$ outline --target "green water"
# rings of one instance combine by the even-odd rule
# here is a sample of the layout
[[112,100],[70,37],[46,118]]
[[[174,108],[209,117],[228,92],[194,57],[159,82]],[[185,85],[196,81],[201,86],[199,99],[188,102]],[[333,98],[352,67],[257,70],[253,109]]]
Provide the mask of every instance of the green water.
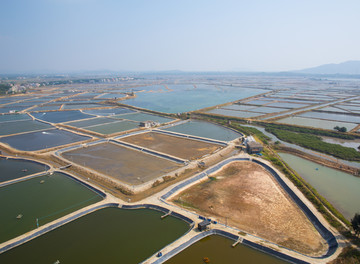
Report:
[[[36,228],[36,218],[38,218],[39,224],[43,225],[58,218],[91,204],[100,201],[102,197],[68,177],[60,173],[55,173],[52,175],[39,177],[0,188],[0,243],[8,240]],[[20,219],[15,218],[20,214],[24,216]]]
[[49,168],[46,165],[29,161],[18,159],[10,159],[0,158],[0,182],[3,182],[23,177],[29,175],[44,171],[45,171]]
[[0,263],[4,264],[11,263],[22,263],[51,264],[58,260],[62,263],[71,264],[85,263],[89,264],[92,263],[96,264],[105,263],[122,263],[127,264],[138,263],[146,259],[185,233],[189,228],[188,224],[183,221],[173,217],[167,217],[161,221],[160,217],[163,213],[156,211],[147,209],[129,210],[114,208],[107,208],[92,213],[65,225],[51,232],[41,236],[32,241],[11,250],[0,255]]
[[360,198],[360,178],[354,176],[346,173],[329,168],[293,155],[285,153],[279,153],[283,160],[299,174],[304,179],[311,185],[336,208],[348,219],[352,218],[356,212],[360,212],[360,206],[359,202]]
[[208,138],[225,141],[230,141],[235,139],[241,136],[241,134],[234,131],[221,126],[206,122],[200,121],[195,121],[191,121],[178,125],[174,125],[163,130],[166,130],[186,134],[198,136]]
[[218,235],[211,235],[199,241],[176,255],[165,263],[168,264],[204,264],[203,258],[206,257],[210,260],[209,264],[231,264],[235,263],[254,264],[276,264],[287,263],[287,262],[253,249],[249,247],[239,244],[235,248],[231,248],[234,241]]

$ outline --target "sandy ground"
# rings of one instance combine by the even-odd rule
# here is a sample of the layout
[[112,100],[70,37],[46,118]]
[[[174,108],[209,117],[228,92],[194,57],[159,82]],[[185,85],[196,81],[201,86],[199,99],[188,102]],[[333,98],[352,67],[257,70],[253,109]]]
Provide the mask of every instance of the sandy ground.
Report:
[[126,148],[116,144],[110,143],[103,143],[83,148],[76,149],[62,154],[63,157],[77,164],[88,167],[94,170],[125,182],[132,185],[138,185],[170,172],[182,166],[171,161]]
[[165,153],[184,159],[192,160],[200,158],[205,155],[213,152],[219,148],[223,148],[220,145],[203,142],[195,140],[186,139],[178,137],[161,134],[159,133],[150,132],[137,135],[131,136],[121,139],[121,141],[129,142],[129,143],[144,147]]
[[192,187],[172,199],[178,203],[195,208],[198,213],[208,216],[214,216],[220,221],[236,227],[247,232],[305,254],[318,255],[322,253],[326,250],[326,246],[325,242],[310,222],[298,207],[291,200],[278,184],[273,177],[258,165],[250,162],[235,162],[228,165],[222,170],[214,175],[208,180]]

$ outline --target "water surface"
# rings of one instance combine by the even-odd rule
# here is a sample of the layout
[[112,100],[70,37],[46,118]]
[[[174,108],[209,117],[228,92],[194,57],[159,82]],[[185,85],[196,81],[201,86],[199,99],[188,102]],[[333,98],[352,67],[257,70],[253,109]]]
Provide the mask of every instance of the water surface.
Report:
[[[0,242],[3,242],[29,231],[36,228],[36,219],[38,219],[39,225],[43,225],[58,218],[91,204],[101,200],[101,196],[68,177],[60,173],[55,173],[50,176],[42,176],[6,186],[0,188],[0,209],[1,213],[0,218]],[[16,218],[19,214],[23,215],[21,219]]]
[[284,261],[241,244],[238,244],[234,249],[232,245],[235,241],[226,238],[218,235],[212,235],[202,239],[184,250],[165,262],[167,264],[201,264],[206,263],[203,261],[204,257],[209,259],[211,264],[232,264],[236,263],[251,264],[277,264],[288,263]]
[[32,161],[28,160],[19,159],[15,159],[0,157],[0,182],[3,182],[19,178],[26,176],[44,171],[46,171],[49,167],[46,165]]
[[128,210],[115,208],[106,208],[92,213],[65,225],[53,231],[0,255],[0,263],[25,263],[52,264],[58,260],[61,263],[73,264],[86,263],[88,264],[113,263],[135,264],[143,261],[182,235],[189,229],[189,225],[185,222],[176,218],[169,216],[162,220],[159,217],[165,213],[147,209]]
[[234,131],[218,125],[206,122],[192,120],[190,121],[179,125],[175,125],[164,129],[165,130],[186,134],[202,137],[225,141],[231,141],[242,136],[243,135]]
[[359,202],[360,200],[360,178],[334,169],[329,168],[287,153],[279,153],[283,160],[311,185],[348,219],[352,218],[356,212],[360,212]]

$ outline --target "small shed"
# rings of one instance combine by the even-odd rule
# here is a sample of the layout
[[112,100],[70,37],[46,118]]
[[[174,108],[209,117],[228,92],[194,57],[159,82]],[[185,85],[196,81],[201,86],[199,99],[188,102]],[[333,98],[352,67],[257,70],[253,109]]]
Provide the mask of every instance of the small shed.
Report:
[[205,220],[199,223],[198,224],[198,229],[199,231],[203,231],[207,229],[211,223],[209,220]]
[[263,148],[262,144],[259,143],[255,141],[251,141],[247,142],[247,152],[250,154],[260,153],[263,149]]

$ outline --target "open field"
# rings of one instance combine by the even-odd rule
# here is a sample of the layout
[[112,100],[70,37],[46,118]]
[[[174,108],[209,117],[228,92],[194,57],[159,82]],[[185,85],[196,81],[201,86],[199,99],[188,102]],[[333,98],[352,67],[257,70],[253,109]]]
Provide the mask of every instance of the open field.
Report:
[[88,167],[94,170],[131,185],[138,185],[147,182],[179,168],[181,165],[168,160],[123,147],[113,143],[103,143],[83,148],[76,149],[62,154],[63,157],[77,164]]
[[209,154],[222,147],[219,145],[193,140],[151,132],[149,132],[123,138],[120,140],[126,142],[158,151],[165,153],[184,159],[192,160],[200,158],[205,155]]
[[235,162],[226,166],[219,172],[215,174],[208,180],[192,187],[173,198],[173,201],[195,209],[199,213],[208,216],[213,216],[221,221],[245,231],[302,253],[318,255],[325,252],[325,242],[315,228],[301,211],[281,188],[273,177],[258,165],[250,162]]

